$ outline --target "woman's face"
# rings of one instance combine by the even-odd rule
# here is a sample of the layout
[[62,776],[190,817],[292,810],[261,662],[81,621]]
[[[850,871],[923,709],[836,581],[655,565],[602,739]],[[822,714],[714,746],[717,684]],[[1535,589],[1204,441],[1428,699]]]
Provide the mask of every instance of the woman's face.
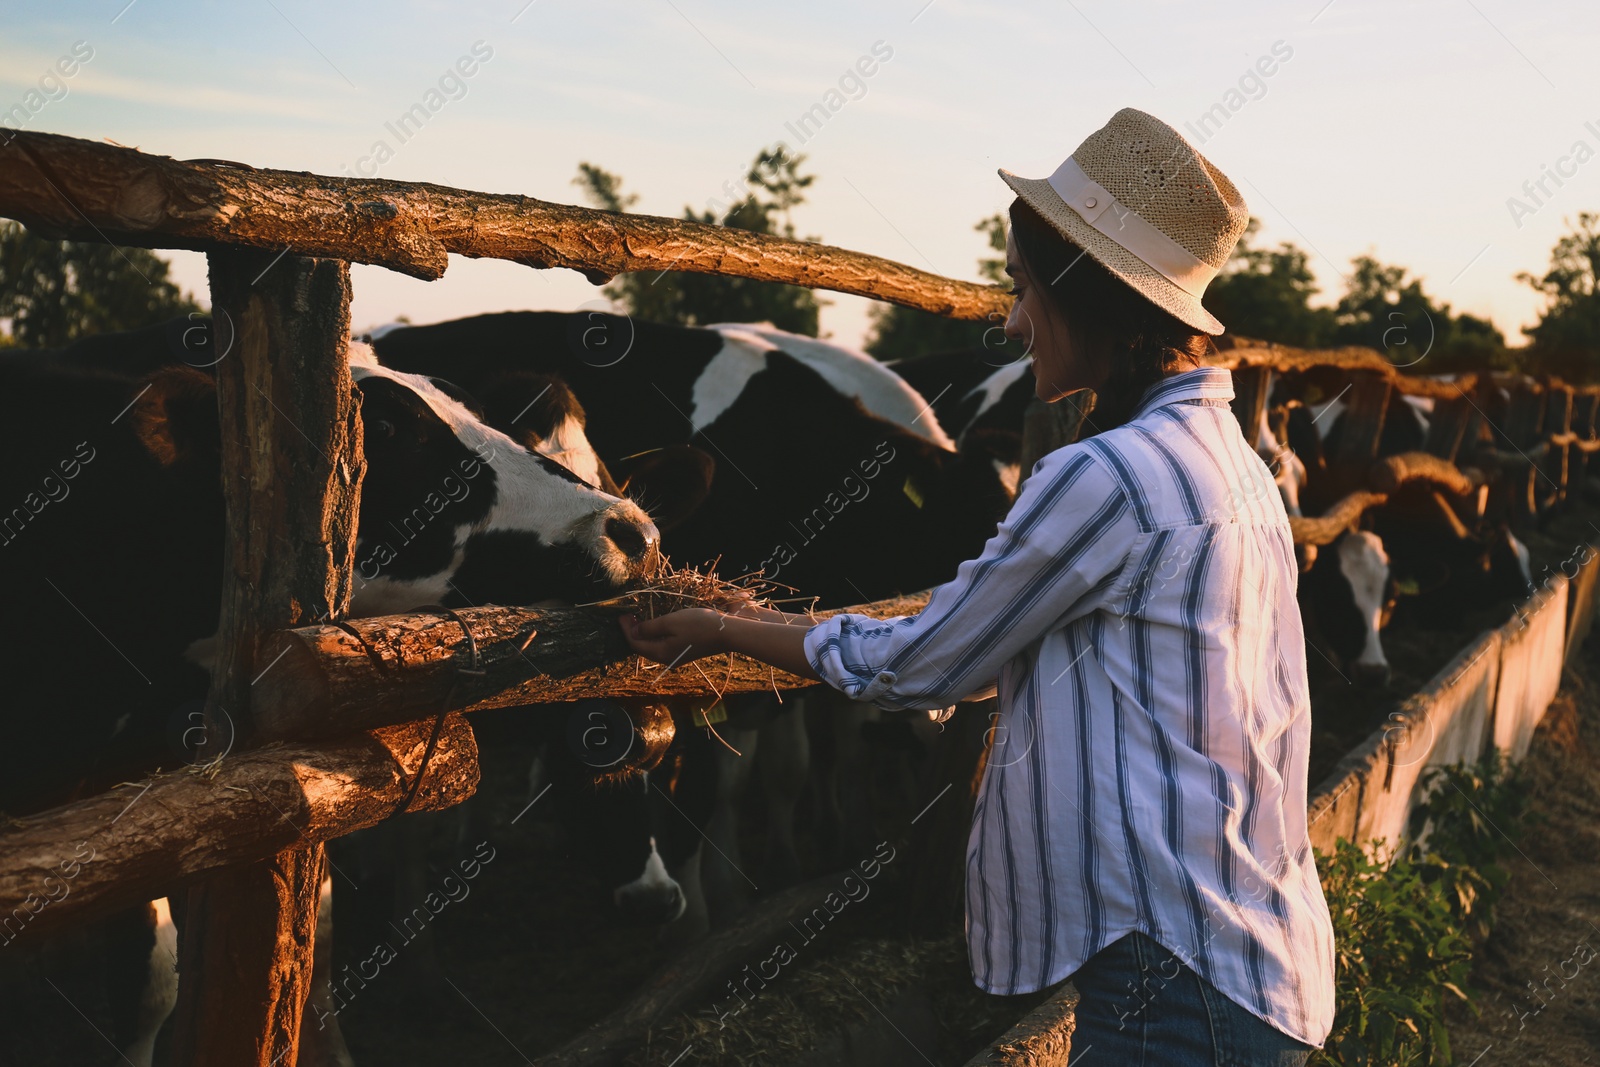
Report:
[[1006,251],[1006,272],[1013,280],[1016,297],[1005,326],[1006,336],[1022,344],[1033,361],[1037,397],[1047,402],[1053,402],[1074,391],[1098,386],[1105,376],[1074,350],[1067,326],[1043,285],[1030,275],[1012,234],[1008,233]]

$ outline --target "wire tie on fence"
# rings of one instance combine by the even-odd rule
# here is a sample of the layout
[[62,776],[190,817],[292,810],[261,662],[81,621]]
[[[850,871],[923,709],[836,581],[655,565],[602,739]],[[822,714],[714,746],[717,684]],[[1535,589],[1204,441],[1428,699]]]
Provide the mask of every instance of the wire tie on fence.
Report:
[[448,616],[461,627],[466,637],[471,660],[471,668],[457,667],[442,707],[436,718],[417,770],[413,776],[405,797],[391,814],[392,817],[406,812],[416,796],[438,744],[444,722],[449,713],[462,675],[483,676],[487,672],[482,668],[479,648],[473,631],[454,609],[442,606],[435,606],[431,609]]

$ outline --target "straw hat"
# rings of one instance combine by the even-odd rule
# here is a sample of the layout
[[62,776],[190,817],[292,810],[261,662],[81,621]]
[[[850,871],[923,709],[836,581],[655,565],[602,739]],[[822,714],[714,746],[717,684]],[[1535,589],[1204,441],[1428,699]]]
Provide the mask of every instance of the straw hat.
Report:
[[1169,125],[1141,111],[1125,107],[1081,145],[1049,178],[1028,180],[1000,168],[999,175],[1026,202],[1062,234],[1152,302],[1198,330],[1217,336],[1225,327],[1201,305],[1205,288],[1227,261],[1250,216],[1235,185]]

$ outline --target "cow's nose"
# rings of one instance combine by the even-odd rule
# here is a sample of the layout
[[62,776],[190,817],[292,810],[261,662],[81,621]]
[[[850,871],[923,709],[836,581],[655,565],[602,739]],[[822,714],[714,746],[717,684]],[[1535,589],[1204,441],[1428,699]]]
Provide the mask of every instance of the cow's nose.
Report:
[[614,514],[606,518],[603,526],[604,534],[628,560],[632,572],[640,576],[651,576],[659,565],[659,532],[653,523],[642,517],[642,512],[640,517]]
[[653,926],[665,925],[679,918],[685,912],[687,902],[682,890],[675,882],[647,886],[629,885],[615,891],[614,900],[622,919],[629,924]]
[[1382,688],[1388,685],[1390,678],[1390,667],[1385,663],[1355,663],[1353,667],[1354,680],[1357,685],[1366,688]]

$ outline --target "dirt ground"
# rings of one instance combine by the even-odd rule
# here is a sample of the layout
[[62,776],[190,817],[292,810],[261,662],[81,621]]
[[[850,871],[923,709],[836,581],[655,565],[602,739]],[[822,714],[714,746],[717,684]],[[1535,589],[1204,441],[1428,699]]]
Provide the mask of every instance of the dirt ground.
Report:
[[1531,777],[1530,814],[1517,847],[1505,862],[1512,878],[1496,910],[1495,927],[1477,957],[1471,984],[1478,1014],[1458,1002],[1447,1013],[1455,1063],[1466,1065],[1515,1063],[1527,1067],[1600,1063],[1600,917],[1600,635],[1591,635],[1540,727],[1525,765]]

